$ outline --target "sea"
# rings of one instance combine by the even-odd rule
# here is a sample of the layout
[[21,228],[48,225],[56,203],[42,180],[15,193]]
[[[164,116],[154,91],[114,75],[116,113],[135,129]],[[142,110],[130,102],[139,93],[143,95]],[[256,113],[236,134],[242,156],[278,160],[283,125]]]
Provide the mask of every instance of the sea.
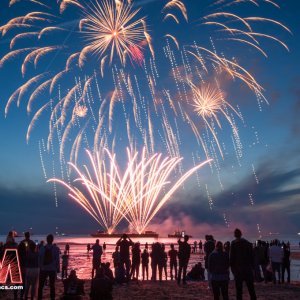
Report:
[[[86,235],[69,235],[67,236],[55,236],[54,242],[60,249],[61,253],[63,253],[66,244],[70,244],[69,266],[69,270],[73,269],[76,270],[78,277],[82,279],[91,279],[92,253],[87,253],[87,244],[94,245],[96,238]],[[132,238],[133,242],[139,242],[141,245],[141,250],[145,249],[145,244],[148,243],[150,251],[150,245],[155,242],[165,243],[166,251],[168,252],[172,243],[173,243],[177,249],[177,238],[170,238],[160,237],[156,239],[152,238]],[[115,249],[118,238],[100,238],[100,243],[102,246],[105,241],[106,249],[102,256],[102,262],[110,262],[113,270],[112,255]],[[281,241],[290,242],[292,252],[300,252],[300,247],[299,245],[300,237],[296,235],[292,236],[274,236],[262,239],[264,240],[271,240],[276,238]],[[300,259],[292,259],[291,264],[291,280],[296,281],[300,281]],[[196,248],[196,253],[192,253],[190,258],[188,270],[190,270],[196,263],[201,262],[204,267],[204,256],[199,252],[199,248]],[[46,235],[32,235],[31,239],[38,243],[43,240],[46,241]],[[193,246],[195,240],[198,244],[201,239],[204,243],[203,237],[199,238],[191,238],[188,242]],[[0,242],[5,242],[6,236],[0,234]],[[20,237],[15,237],[16,242],[19,242],[24,238]],[[228,238],[224,239],[216,239],[224,242],[231,239]],[[151,269],[149,264],[149,271],[151,275]],[[251,241],[255,241],[255,239],[248,239]],[[140,280],[142,275],[140,270]],[[168,275],[170,274],[168,269],[167,271]],[[165,278],[163,274],[163,281]]]

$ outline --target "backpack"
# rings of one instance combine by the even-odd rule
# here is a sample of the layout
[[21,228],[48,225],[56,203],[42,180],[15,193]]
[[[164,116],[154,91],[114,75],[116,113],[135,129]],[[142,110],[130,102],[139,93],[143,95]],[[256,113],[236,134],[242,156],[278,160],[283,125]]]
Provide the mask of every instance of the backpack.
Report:
[[53,259],[52,247],[45,247],[45,251],[44,256],[43,265],[48,265],[52,263]]

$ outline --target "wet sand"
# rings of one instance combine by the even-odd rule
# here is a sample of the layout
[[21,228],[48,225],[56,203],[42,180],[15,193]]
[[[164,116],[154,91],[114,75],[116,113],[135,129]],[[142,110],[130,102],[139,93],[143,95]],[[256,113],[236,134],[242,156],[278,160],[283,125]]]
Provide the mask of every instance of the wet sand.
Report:
[[[213,299],[211,291],[207,289],[207,282],[190,282],[185,286],[178,286],[175,281],[164,281],[161,283],[158,282],[154,283],[150,281],[146,282],[132,282],[128,285],[120,286],[115,286],[113,290],[113,299],[121,300],[126,299],[148,299],[152,300],[169,299]],[[271,283],[266,284],[262,283],[256,283],[255,286],[258,300],[289,299],[291,300],[296,299],[300,299],[300,282],[293,282],[289,284],[274,285]],[[56,299],[60,299],[63,293],[63,286],[61,281],[56,281]],[[8,300],[13,299],[12,292],[0,292],[0,299],[4,299]],[[230,299],[235,299],[234,281],[230,281],[229,291]],[[90,282],[88,279],[85,283],[85,290],[86,294],[82,299],[89,300]],[[44,299],[50,299],[49,294],[49,287],[45,287],[44,292]],[[248,300],[249,298],[247,294],[246,287],[244,287],[245,296],[243,299]]]

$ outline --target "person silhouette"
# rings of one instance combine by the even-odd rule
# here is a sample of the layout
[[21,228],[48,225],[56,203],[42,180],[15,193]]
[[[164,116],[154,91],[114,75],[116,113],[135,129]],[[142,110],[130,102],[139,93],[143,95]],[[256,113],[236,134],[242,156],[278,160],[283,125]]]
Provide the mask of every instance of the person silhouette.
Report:
[[257,300],[254,285],[254,261],[253,248],[251,243],[242,237],[242,233],[240,229],[236,228],[234,234],[235,240],[231,241],[230,254],[230,262],[231,270],[234,276],[236,289],[236,300],[242,300],[243,287],[244,280],[247,286],[250,297],[251,300]]
[[[25,278],[26,272],[26,267],[28,254],[30,250],[30,249],[35,248],[36,245],[35,244],[30,238],[30,232],[25,232],[24,235],[24,240],[21,241],[18,246],[18,251],[20,262],[22,277],[23,278]],[[23,289],[21,291],[21,298],[23,297],[25,289],[25,285],[23,285]]]
[[67,253],[67,255],[69,255],[70,249],[70,245],[67,243],[65,246],[65,250]]
[[39,249],[39,262],[40,270],[39,281],[38,296],[38,300],[40,300],[44,297],[42,295],[44,286],[47,279],[49,276],[50,290],[50,296],[51,300],[55,300],[55,280],[60,269],[60,253],[59,249],[53,242],[54,238],[52,234],[47,235],[47,244]]
[[120,264],[124,266],[125,264],[126,276],[126,280],[129,281],[130,279],[130,267],[131,263],[130,258],[130,253],[129,248],[134,245],[133,241],[125,234],[123,234],[121,238],[117,241],[116,245],[119,246],[120,250]]
[[96,242],[91,248],[93,251],[92,270],[92,279],[94,276],[94,272],[100,267],[101,261],[101,257],[103,253],[102,249],[102,245],[101,247],[99,239],[96,239]]
[[184,241],[181,241],[181,237],[178,241],[179,247],[178,255],[179,261],[179,268],[177,282],[179,285],[181,281],[181,273],[182,275],[182,280],[183,284],[186,284],[186,276],[187,268],[190,257],[191,250],[191,246],[188,244],[189,236],[187,235],[184,236]]
[[[136,278],[138,280],[139,276],[140,261],[141,255],[140,244],[136,242],[132,248],[132,264],[130,277]],[[135,276],[136,274],[136,277]]]
[[105,271],[102,267],[97,269],[95,278],[92,279],[91,286],[90,299],[93,300],[97,300],[102,299],[109,300],[113,299],[112,296],[113,284],[111,280],[107,277],[105,275]]
[[168,253],[170,260],[170,276],[172,281],[173,279],[173,270],[174,268],[175,276],[175,280],[177,280],[177,263],[178,251],[174,249],[174,244],[172,244],[170,245],[171,251],[170,249]]
[[214,298],[214,300],[220,300],[220,291],[224,300],[229,300],[228,290],[229,276],[229,254],[225,251],[223,251],[223,244],[219,240],[216,244],[215,250],[209,255],[208,262],[208,269],[211,275],[211,282]]
[[144,249],[144,250],[141,256],[142,260],[142,277],[144,282],[145,276],[145,272],[146,274],[146,280],[148,280],[149,266],[149,254],[147,250],[148,249]]
[[69,259],[69,255],[68,255],[66,250],[65,250],[63,255],[62,256],[62,276],[61,274],[62,279],[67,278],[68,276],[68,271]]

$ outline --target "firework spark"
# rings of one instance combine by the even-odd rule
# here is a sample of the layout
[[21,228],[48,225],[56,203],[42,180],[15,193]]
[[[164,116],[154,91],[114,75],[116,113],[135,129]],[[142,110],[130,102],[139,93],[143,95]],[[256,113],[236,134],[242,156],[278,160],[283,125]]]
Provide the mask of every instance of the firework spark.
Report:
[[238,132],[236,127],[226,110],[226,107],[230,108],[238,117],[240,117],[238,112],[225,100],[225,96],[223,92],[217,87],[210,84],[203,84],[198,87],[191,82],[189,82],[193,92],[193,101],[191,105],[194,107],[194,111],[203,119],[216,140],[219,149],[222,156],[223,154],[216,134],[211,124],[208,120],[210,119],[216,122],[220,129],[222,128],[221,123],[218,117],[219,113],[223,115],[229,123],[236,134]]
[[96,1],[94,5],[93,3],[85,12],[84,22],[82,22],[82,31],[85,35],[89,46],[89,51],[96,53],[101,57],[110,49],[110,61],[111,63],[115,52],[116,52],[122,63],[125,64],[127,54],[134,61],[143,61],[142,48],[142,41],[145,40],[144,31],[143,18],[134,19],[140,10],[133,10],[132,5],[121,2],[117,4],[111,1]]
[[67,188],[69,192],[69,196],[87,211],[108,233],[112,233],[121,220],[125,218],[138,233],[144,232],[148,225],[156,214],[171,197],[181,184],[195,172],[211,160],[207,160],[189,170],[174,183],[170,186],[171,181],[169,179],[170,175],[183,158],[165,158],[164,160],[160,154],[155,154],[148,158],[144,149],[139,160],[138,152],[133,153],[127,148],[128,164],[122,176],[116,161],[116,155],[104,149],[108,159],[107,165],[104,159],[104,152],[93,155],[87,150],[90,161],[92,167],[91,170],[84,166],[85,171],[81,172],[75,165],[71,163],[72,168],[74,169],[79,177],[73,182],[82,184],[77,186],[66,183],[62,180],[54,178],[49,180],[49,182],[57,182]]

